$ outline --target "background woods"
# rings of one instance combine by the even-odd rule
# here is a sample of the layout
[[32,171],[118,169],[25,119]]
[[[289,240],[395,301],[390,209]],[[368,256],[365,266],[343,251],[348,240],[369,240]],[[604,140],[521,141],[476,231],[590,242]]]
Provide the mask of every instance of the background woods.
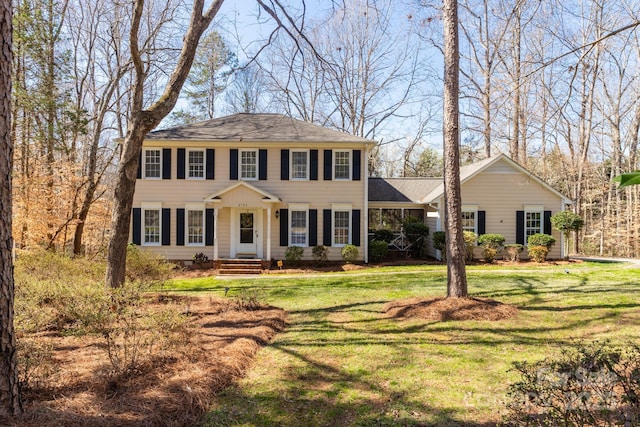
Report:
[[[586,221],[573,250],[604,255],[640,256],[639,189],[636,185],[619,190],[611,179],[621,173],[638,169],[638,141],[640,126],[640,35],[637,29],[640,5],[622,0],[546,1],[461,0],[459,6],[460,52],[460,162],[465,163],[504,151],[575,201],[571,209]],[[306,15],[296,14],[302,2],[287,3],[295,28],[303,30],[304,40],[293,30],[286,35],[274,20],[264,22],[265,13],[238,18],[232,1],[227,1],[203,37],[176,113],[161,126],[220,116],[239,111],[284,113],[380,142],[371,157],[371,175],[400,176],[440,174],[442,142],[442,29],[440,3],[426,0],[403,2],[357,0],[341,2],[306,2]],[[14,234],[18,247],[43,247],[75,254],[104,252],[110,232],[112,188],[120,152],[116,141],[124,139],[131,115],[132,70],[130,44],[131,9],[111,0],[21,0],[14,2],[13,121],[11,132],[15,145],[14,182]],[[144,99],[156,99],[168,77],[165,72],[174,63],[180,47],[171,35],[188,27],[189,13],[178,1],[146,8],[140,31],[142,56],[145,60],[142,70],[147,78]]]

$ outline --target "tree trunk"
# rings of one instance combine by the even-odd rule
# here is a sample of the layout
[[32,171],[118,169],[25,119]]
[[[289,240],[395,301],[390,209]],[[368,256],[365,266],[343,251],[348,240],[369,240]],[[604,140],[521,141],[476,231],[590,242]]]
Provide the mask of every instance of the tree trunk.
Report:
[[459,60],[457,0],[444,0],[443,14],[444,34],[444,112],[443,125],[444,147],[444,182],[445,204],[445,220],[447,248],[447,297],[468,297],[465,263],[465,249],[462,229],[459,148]]
[[13,155],[13,147],[11,139],[11,104],[12,40],[12,5],[10,0],[2,0],[0,4],[0,33],[1,39],[0,72],[0,293],[0,416],[15,415],[22,412],[22,406],[19,389],[17,366],[16,337],[13,325],[14,321],[13,301],[14,297],[14,285],[12,251],[13,246],[12,227],[12,185],[11,178]]

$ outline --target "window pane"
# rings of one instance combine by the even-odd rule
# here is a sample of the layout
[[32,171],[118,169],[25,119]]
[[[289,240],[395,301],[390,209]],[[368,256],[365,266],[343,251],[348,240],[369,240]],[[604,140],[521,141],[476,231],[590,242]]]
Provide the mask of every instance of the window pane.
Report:
[[334,178],[336,179],[350,179],[350,152],[346,151],[335,151]]
[[246,179],[257,179],[257,151],[241,151],[241,178]]
[[145,178],[161,178],[161,150],[145,150],[145,155],[144,159],[145,165]]
[[292,154],[292,168],[291,175],[292,179],[307,179],[307,152],[293,151]]
[[240,213],[240,243],[244,243],[251,244],[255,241],[253,239],[254,233],[254,218],[253,213]]
[[542,233],[542,212],[525,212],[525,243],[529,242],[528,241],[528,237],[534,234]]
[[475,217],[475,211],[463,211],[462,214],[462,221],[463,231],[469,231],[474,232],[476,231],[475,224],[476,226]]
[[160,210],[144,210],[144,243],[160,243]]
[[349,243],[349,239],[350,211],[334,211],[334,244],[341,245],[345,245]]
[[204,241],[204,230],[203,211],[199,210],[187,210],[188,244],[202,244]]
[[189,151],[188,160],[188,178],[204,178],[204,151]]
[[307,243],[307,211],[291,211],[291,228],[290,233],[291,241],[291,245],[305,246]]

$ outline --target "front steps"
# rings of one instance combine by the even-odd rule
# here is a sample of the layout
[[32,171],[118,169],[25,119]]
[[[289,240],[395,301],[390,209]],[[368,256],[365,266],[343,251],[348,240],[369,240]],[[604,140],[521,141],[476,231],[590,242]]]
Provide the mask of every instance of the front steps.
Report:
[[262,260],[258,259],[226,259],[224,260],[220,260],[219,275],[258,275],[262,273]]

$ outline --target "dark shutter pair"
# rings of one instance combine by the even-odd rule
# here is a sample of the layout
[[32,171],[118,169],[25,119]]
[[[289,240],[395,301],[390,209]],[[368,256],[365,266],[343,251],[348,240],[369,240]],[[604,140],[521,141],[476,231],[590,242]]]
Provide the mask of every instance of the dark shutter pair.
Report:
[[[280,225],[280,246],[287,247],[289,244],[288,214],[289,210],[287,209],[280,209],[279,217]],[[309,222],[308,226],[309,242],[309,246],[313,247],[317,245],[317,209],[309,209]]]
[[[214,209],[208,208],[205,211],[205,225],[204,229],[205,237],[205,246],[214,246]],[[185,246],[185,208],[179,208],[176,210],[177,214],[177,225],[176,232],[177,240],[176,244],[179,246]]]
[[[171,148],[163,148],[162,151],[162,169],[161,173],[162,179],[171,179]],[[143,157],[143,150],[140,151],[138,162],[137,179],[142,179]]]
[[[525,211],[516,211],[516,244],[526,245],[527,243],[525,240]],[[552,235],[551,221],[552,211],[544,211],[543,228],[544,234]]]
[[[357,181],[361,180],[362,153],[361,150],[352,150],[351,166],[352,180]],[[324,150],[324,154],[323,175],[324,180],[332,180],[333,172],[333,150]]]
[[[360,246],[361,234],[361,219],[360,221],[361,212],[358,208],[351,211],[352,216],[351,221],[351,245]],[[325,209],[323,212],[323,244],[326,246],[332,246],[332,209]]]
[[[318,150],[310,150],[309,153],[309,180],[318,180]],[[281,149],[281,180],[289,180],[290,178],[289,164],[290,150],[288,149]]]
[[[213,180],[215,176],[215,149],[205,149],[205,179],[209,180]],[[186,175],[187,162],[186,155],[186,148],[179,148],[177,151],[177,179],[185,179]]]
[[[141,245],[142,241],[142,208],[133,208],[132,213],[132,242],[137,245]],[[161,208],[161,243],[164,247],[170,245],[170,208]]]
[[[259,149],[258,152],[258,180],[267,180],[267,149]],[[239,149],[230,149],[230,180],[238,180],[239,174]]]

